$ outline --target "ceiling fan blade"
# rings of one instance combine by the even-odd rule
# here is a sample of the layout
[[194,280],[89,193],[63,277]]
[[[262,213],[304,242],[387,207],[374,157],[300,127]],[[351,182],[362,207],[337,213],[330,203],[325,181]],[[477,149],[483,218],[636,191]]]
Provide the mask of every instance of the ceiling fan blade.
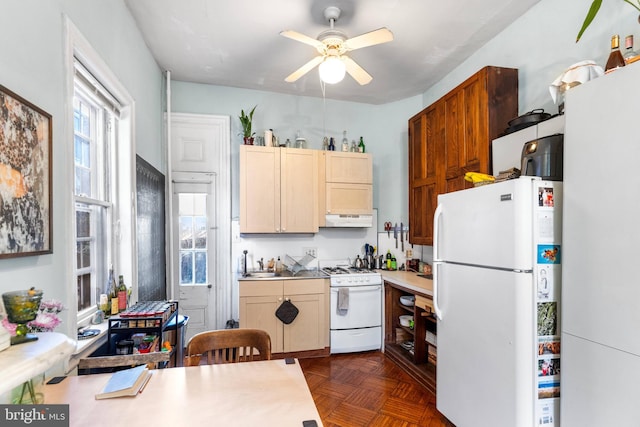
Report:
[[294,82],[307,73],[322,62],[324,58],[321,56],[317,56],[311,60],[295,71],[286,78],[285,77],[285,81],[290,83]]
[[353,77],[360,85],[366,85],[372,81],[372,76],[367,73],[362,67],[357,64],[354,60],[347,56],[341,56],[345,64],[347,73]]
[[353,50],[384,43],[389,42],[393,40],[393,33],[385,27],[354,37],[344,41],[343,46],[348,50]]
[[298,32],[291,30],[285,30],[280,32],[280,35],[312,46],[318,49],[322,49],[326,46],[323,43],[316,39],[310,37]]

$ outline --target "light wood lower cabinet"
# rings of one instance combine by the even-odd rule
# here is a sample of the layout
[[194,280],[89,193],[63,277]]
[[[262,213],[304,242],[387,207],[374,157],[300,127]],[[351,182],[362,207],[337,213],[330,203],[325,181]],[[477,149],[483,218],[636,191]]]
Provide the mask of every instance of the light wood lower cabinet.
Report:
[[[239,281],[239,287],[240,301],[239,305],[240,327],[263,329],[270,334],[273,353],[296,352],[325,349],[329,347],[328,279],[290,279],[288,280],[273,280]],[[299,313],[293,322],[287,325],[281,322],[275,315],[276,310],[287,298],[298,308]]]

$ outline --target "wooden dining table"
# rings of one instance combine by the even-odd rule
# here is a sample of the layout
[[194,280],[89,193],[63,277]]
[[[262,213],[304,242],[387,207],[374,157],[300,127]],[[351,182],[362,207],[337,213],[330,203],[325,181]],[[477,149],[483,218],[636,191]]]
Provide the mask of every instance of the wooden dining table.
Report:
[[159,425],[173,427],[206,425],[221,426],[323,426],[297,358],[290,365],[283,359],[266,361],[170,368],[154,370],[148,384],[134,397],[122,397],[100,400],[95,400],[95,395],[102,390],[112,374],[99,374],[67,377],[58,384],[44,385],[44,404],[69,404],[69,426],[90,426]]

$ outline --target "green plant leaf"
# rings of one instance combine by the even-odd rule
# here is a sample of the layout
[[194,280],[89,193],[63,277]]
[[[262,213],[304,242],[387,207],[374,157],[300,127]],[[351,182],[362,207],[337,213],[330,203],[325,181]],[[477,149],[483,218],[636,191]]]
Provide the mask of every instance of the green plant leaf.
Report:
[[593,0],[593,1],[587,15],[586,16],[584,21],[582,27],[579,32],[576,39],[576,43],[579,41],[584,32],[591,23],[600,9],[603,0]]
[[637,1],[638,5],[634,4],[632,1],[628,0],[622,0],[624,1],[632,6],[639,11],[640,11],[640,0]]

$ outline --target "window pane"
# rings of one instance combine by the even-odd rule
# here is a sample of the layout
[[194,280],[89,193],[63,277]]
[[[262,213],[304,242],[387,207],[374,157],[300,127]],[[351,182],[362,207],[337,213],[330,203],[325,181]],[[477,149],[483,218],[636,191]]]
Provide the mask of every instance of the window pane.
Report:
[[80,269],[87,268],[91,267],[91,245],[89,241],[83,242],[77,242],[77,268]]
[[178,212],[179,216],[194,216],[193,206],[193,202],[194,194],[184,193],[180,193],[178,196]]
[[179,217],[180,235],[180,249],[191,249],[193,246],[193,218],[189,217]]
[[195,238],[195,249],[207,249],[207,221],[206,217],[194,217],[195,225],[195,232],[194,230]]
[[78,238],[86,237],[90,237],[90,213],[87,211],[76,211],[76,234]]
[[207,284],[207,253],[205,252],[199,251],[195,253],[195,284]]
[[91,298],[91,279],[90,274],[84,274],[77,277],[78,285],[77,284],[78,293],[78,309],[79,311],[89,307],[92,305]]
[[78,302],[79,310],[90,308],[97,302],[97,295],[107,292],[104,288],[106,280],[106,266],[109,237],[110,233],[107,224],[108,208],[98,205],[93,205],[82,203],[76,203],[76,274],[78,278]]
[[193,284],[193,256],[192,252],[184,252],[180,251],[180,284]]

